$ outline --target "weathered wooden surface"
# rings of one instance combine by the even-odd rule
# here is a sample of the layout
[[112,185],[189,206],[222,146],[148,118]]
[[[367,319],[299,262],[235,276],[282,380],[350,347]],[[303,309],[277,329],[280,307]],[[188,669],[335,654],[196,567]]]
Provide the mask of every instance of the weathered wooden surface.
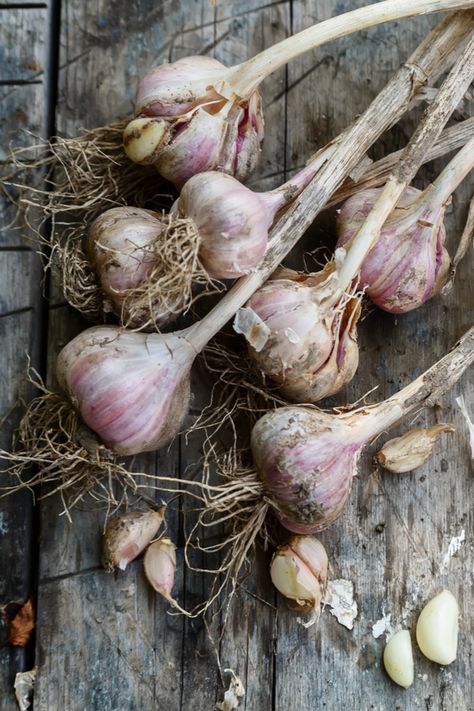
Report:
[[[269,584],[266,555],[259,554],[254,573],[236,595],[219,649],[221,666],[233,668],[241,677],[248,693],[240,706],[248,711],[305,711],[311,709],[472,709],[473,694],[470,666],[473,650],[473,528],[471,505],[473,486],[464,424],[453,401],[462,391],[471,409],[474,401],[474,378],[472,371],[443,402],[442,419],[456,424],[456,434],[445,437],[429,463],[412,474],[398,477],[374,472],[371,449],[364,458],[345,515],[321,537],[329,553],[333,577],[351,579],[360,611],[353,632],[343,627],[325,610],[318,627],[304,630]],[[201,623],[166,614],[166,605],[149,590],[138,562],[124,574],[109,576],[99,569],[99,541],[104,513],[91,511],[75,512],[72,526],[60,512],[59,502],[47,499],[39,508],[40,524],[36,663],[39,669],[35,710],[212,709],[223,694],[214,652]],[[59,68],[57,130],[72,136],[82,126],[93,127],[130,112],[137,76],[152,65],[202,51],[228,64],[235,63],[288,34],[331,15],[364,4],[361,0],[335,4],[329,0],[293,0],[271,3],[260,0],[218,2],[215,8],[206,0],[155,3],[151,0],[87,3],[76,0],[62,0]],[[319,146],[337,134],[366,106],[435,21],[431,17],[384,26],[328,45],[294,62],[263,85],[266,128],[263,156],[251,183],[262,190],[279,184]],[[443,354],[472,323],[471,253],[461,266],[451,295],[437,298],[415,313],[398,318],[372,311],[360,326],[361,364],[355,380],[336,401],[354,401],[377,384],[371,402],[393,392]],[[384,613],[391,613],[394,627],[412,627],[425,600],[445,585],[458,596],[463,615],[459,660],[444,670],[416,655],[416,682],[408,692],[395,687],[379,667],[384,638],[373,638],[371,627]],[[21,355],[39,339],[38,321],[29,309],[39,301],[38,277],[26,273],[30,252],[2,253],[2,311],[23,311],[0,320],[10,344],[3,370],[0,413],[7,411],[19,375]],[[34,22],[37,33],[18,54],[18,72],[12,59],[7,61],[8,80],[40,81],[25,64],[48,35],[48,9],[9,10],[9,26],[21,34]],[[177,476],[200,456],[197,436],[188,443],[179,440],[166,452],[140,457],[136,467]],[[47,337],[49,380],[53,380],[54,354],[84,325],[54,293]],[[43,84],[14,86],[19,107],[29,100],[28,126],[51,125],[50,108],[41,105]],[[178,601],[190,608],[202,599],[208,586],[206,578],[182,569],[176,587]],[[451,245],[463,226],[473,181],[458,191],[448,220]],[[306,249],[333,244],[333,214],[322,216],[303,243]],[[377,154],[403,146],[416,118],[411,115],[382,142]],[[0,526],[2,569],[14,558],[21,574],[31,569]],[[1,678],[0,711],[16,708],[10,690],[13,670],[23,660],[15,659]],[[465,530],[466,543],[443,571],[440,565],[451,537]],[[196,395],[191,416],[206,402],[207,388],[198,372],[193,383]],[[182,514],[174,513],[168,524],[182,552]],[[28,594],[28,575],[14,589],[0,590],[3,595]],[[433,177],[442,163],[423,169],[420,186]],[[24,539],[24,523],[16,521],[15,546]],[[417,424],[434,422],[435,411],[419,414]],[[218,641],[219,619],[210,628]],[[8,245],[21,246],[9,233]],[[301,265],[301,257],[292,257],[292,265]],[[35,58],[46,67],[47,56]],[[7,512],[18,510],[9,502]]]

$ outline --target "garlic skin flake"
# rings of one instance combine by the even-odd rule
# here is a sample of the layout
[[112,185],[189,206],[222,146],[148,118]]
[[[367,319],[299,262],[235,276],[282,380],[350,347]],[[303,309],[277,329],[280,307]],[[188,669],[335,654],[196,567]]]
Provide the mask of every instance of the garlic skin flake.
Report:
[[442,665],[451,664],[456,658],[457,650],[459,615],[459,607],[456,599],[452,593],[445,589],[429,601],[425,606],[419,616],[416,628],[416,639],[421,652],[430,660]]
[[290,537],[287,544],[279,547],[272,558],[270,569],[271,578],[273,583],[280,593],[291,600],[295,600],[300,608],[306,610],[312,610],[311,620],[303,625],[308,628],[319,619],[320,609],[320,604],[324,595],[327,583],[327,576],[328,560],[326,552],[321,542],[313,536],[297,536]]
[[423,464],[430,457],[438,437],[443,432],[454,432],[455,428],[448,424],[438,424],[429,428],[419,428],[408,431],[403,435],[388,441],[376,455],[376,459],[381,466],[394,473],[404,473],[412,471]]
[[164,507],[158,511],[132,512],[109,519],[102,541],[102,564],[107,572],[112,572],[117,567],[124,571],[130,562],[137,558],[155,536],[163,522],[164,514]]
[[409,630],[401,630],[392,636],[387,643],[384,650],[383,657],[384,666],[387,673],[392,680],[401,687],[408,688],[413,684],[414,678],[414,667],[412,647]]

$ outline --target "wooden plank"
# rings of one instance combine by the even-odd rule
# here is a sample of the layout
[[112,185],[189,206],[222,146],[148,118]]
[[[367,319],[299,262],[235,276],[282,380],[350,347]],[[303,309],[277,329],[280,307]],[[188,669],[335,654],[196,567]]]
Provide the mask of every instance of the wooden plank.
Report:
[[[472,567],[473,545],[465,546],[443,575],[438,568],[450,539],[464,528],[469,536],[471,474],[466,449],[466,434],[453,400],[462,390],[472,408],[474,375],[471,371],[452,394],[443,398],[442,420],[456,423],[457,434],[444,440],[433,459],[411,475],[376,474],[372,459],[377,446],[371,447],[362,460],[347,509],[341,518],[320,536],[330,556],[332,577],[352,580],[360,613],[352,632],[342,627],[326,610],[316,630],[303,631],[280,597],[276,649],[275,709],[364,708],[380,711],[411,708],[468,709],[473,690],[465,664],[472,654],[472,601],[470,587],[463,584]],[[322,144],[339,132],[367,104],[433,23],[433,17],[378,28],[358,36],[338,41],[290,64],[288,105],[298,106],[289,138],[289,160],[300,165],[313,149],[315,134]],[[354,402],[377,384],[379,390],[368,399],[373,402],[391,394],[440,357],[472,323],[473,311],[467,280],[473,260],[466,260],[450,297],[438,297],[415,312],[397,318],[374,310],[360,326],[361,361],[355,380],[333,402]],[[456,594],[464,611],[465,631],[460,642],[460,657],[452,667],[443,671],[415,652],[415,685],[406,692],[392,684],[381,668],[383,638],[374,639],[371,627],[384,614],[391,614],[393,627],[413,629],[424,602],[445,585]],[[295,2],[293,6],[294,31],[308,24],[309,18],[322,19],[335,11],[332,2]],[[321,217],[305,242],[306,249],[313,249],[324,241],[330,248],[334,243],[334,215]],[[460,234],[473,184],[472,180],[459,193],[449,222],[451,243]],[[384,141],[383,150],[404,145],[414,126],[414,116],[410,117]],[[417,425],[435,422],[433,411],[420,414]],[[433,177],[436,173],[431,167],[422,174]],[[411,420],[397,430],[402,433]],[[365,3],[351,2],[351,8]]]
[[[12,433],[19,421],[18,397],[29,400],[33,395],[33,389],[24,382],[28,354],[34,367],[38,367],[40,361],[42,308],[41,285],[42,272],[40,263],[23,225],[9,228],[16,211],[1,196],[0,201],[0,331],[2,339],[2,367],[0,377],[0,419],[3,423],[0,433],[0,447],[10,450]],[[43,132],[45,124],[45,89],[43,82],[46,42],[45,7],[43,3],[43,8],[31,10],[22,9],[8,10],[0,7],[0,158],[4,158],[10,142],[21,145],[30,141],[24,130]],[[1,500],[0,570],[9,572],[0,579],[0,604],[16,601],[21,604],[30,596],[34,597],[36,551],[32,497],[28,491]],[[12,691],[15,673],[32,667],[34,663],[33,648],[31,644],[25,649],[1,645],[0,651],[0,711],[12,711],[18,708]]]
[[8,82],[10,84],[32,82],[40,83],[43,79],[45,69],[46,15],[46,9],[42,7],[29,9],[2,9],[0,4],[0,84]]

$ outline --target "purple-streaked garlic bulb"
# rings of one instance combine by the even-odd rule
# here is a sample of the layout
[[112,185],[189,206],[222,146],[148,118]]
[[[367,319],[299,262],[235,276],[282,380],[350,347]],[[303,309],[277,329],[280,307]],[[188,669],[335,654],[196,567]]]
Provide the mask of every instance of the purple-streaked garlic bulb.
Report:
[[328,570],[328,558],[324,547],[320,541],[313,536],[294,535],[283,545],[278,547],[272,558],[270,569],[271,577],[273,583],[280,593],[289,599],[296,601],[298,608],[312,613],[308,622],[304,623],[304,627],[309,627],[319,619],[320,611],[320,606],[326,590]]
[[173,206],[171,212],[181,218],[191,220],[195,225],[201,241],[199,256],[204,267],[211,277],[223,279],[236,278],[252,271],[262,259],[267,247],[269,230],[278,212],[294,200],[307,185],[323,161],[324,152],[313,157],[311,162],[284,184],[274,190],[264,193],[255,192],[243,185],[232,176],[214,171],[201,173],[191,178],[184,186],[179,197]]
[[278,408],[259,419],[252,430],[251,446],[255,467],[262,482],[266,501],[270,502],[278,519],[290,531],[302,534],[313,534],[328,527],[342,512],[351,488],[361,450],[376,437],[411,412],[429,403],[451,387],[474,360],[474,326],[466,333],[453,350],[410,384],[388,399],[378,404],[343,413],[330,414],[308,406],[290,406]]
[[168,225],[164,222],[162,213],[133,207],[121,206],[106,211],[93,222],[89,230],[88,247],[89,256],[107,300],[108,308],[121,318],[122,322],[133,328],[140,327],[152,319],[154,326],[161,327],[173,320],[185,307],[184,296],[168,298],[168,295],[152,289],[143,294],[142,286],[149,281],[155,269]]
[[140,555],[157,533],[163,521],[164,515],[164,508],[158,511],[132,512],[111,518],[108,522],[102,541],[102,563],[107,572],[112,572],[116,567],[124,571],[128,564]]
[[68,395],[84,421],[114,453],[123,455],[155,450],[168,443],[177,432],[189,408],[190,386],[189,380],[191,366],[197,352],[187,337],[190,329],[170,334],[146,334],[130,332],[111,326],[88,328],[64,347],[58,356],[57,373],[59,384]]
[[[474,139],[470,139],[440,174],[433,184],[423,191],[410,187],[406,188],[372,248],[365,255],[360,268],[360,286],[365,287],[370,298],[379,308],[392,313],[404,313],[417,308],[442,289],[448,275],[450,259],[444,244],[446,236],[443,220],[446,207],[455,189],[474,166]],[[383,189],[376,188],[365,190],[351,197],[344,203],[338,218],[338,247],[349,247],[367,218]]]
[[[450,258],[444,245],[446,234],[443,222],[445,205],[431,207],[418,203],[423,192],[410,186],[404,193],[376,243],[365,258],[360,271],[360,286],[365,287],[369,297],[379,308],[392,313],[405,313],[418,307],[441,290],[449,271]],[[369,213],[381,190],[376,188],[363,191],[346,200],[338,217],[338,247],[342,247],[355,235]]]
[[136,162],[155,164],[161,174],[179,187],[198,172],[213,170],[229,173],[242,181],[249,175],[257,160],[263,135],[263,121],[258,87],[265,78],[295,57],[326,42],[352,32],[398,18],[442,9],[463,5],[455,0],[446,0],[434,3],[430,0],[389,0],[369,7],[356,10],[320,23],[280,42],[241,64],[228,68],[214,58],[202,56],[192,56],[154,68],[139,82],[135,110],[136,118],[127,127],[124,133],[124,146],[129,157]]
[[334,303],[334,294],[331,288],[331,273],[334,267],[330,264],[325,269],[318,273],[308,275],[287,269],[277,271],[273,278],[266,282],[237,313],[234,323],[234,329],[245,336],[249,345],[249,352],[260,369],[277,383],[285,396],[295,402],[316,402],[337,392],[354,376],[358,366],[357,323],[360,313],[360,299],[356,297],[343,298],[337,309]]

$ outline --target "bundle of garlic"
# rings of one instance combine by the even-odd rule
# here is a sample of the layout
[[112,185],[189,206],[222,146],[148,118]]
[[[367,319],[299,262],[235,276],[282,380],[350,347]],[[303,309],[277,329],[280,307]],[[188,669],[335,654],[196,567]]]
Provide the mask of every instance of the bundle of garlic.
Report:
[[[361,268],[376,274],[389,275],[381,285],[383,277],[377,282],[385,300],[399,303],[409,298],[413,309],[443,285],[449,264],[444,247],[444,229],[441,223],[445,204],[454,188],[474,166],[474,137],[465,145],[421,198],[405,207],[405,202],[394,216],[389,217],[422,163],[424,155],[433,144],[451,114],[474,78],[474,37],[459,58],[428,109],[384,187],[378,193],[374,204],[361,209],[359,196],[352,197],[349,203],[358,205],[359,226],[348,245],[341,240],[333,258],[320,273],[303,278],[287,271],[266,283],[237,314],[233,328],[245,336],[249,344],[249,350],[261,370],[277,382],[283,394],[292,402],[315,402],[336,392],[352,378],[358,366],[356,326],[360,312],[359,301],[362,296],[354,294]],[[347,216],[343,209],[341,218]],[[399,257],[402,250],[405,258]]]
[[153,164],[164,177],[180,187],[192,176],[205,171],[216,170],[230,174],[243,181],[255,166],[263,133],[263,121],[258,87],[265,78],[297,56],[324,43],[356,31],[399,18],[443,10],[452,10],[471,5],[463,0],[385,0],[314,25],[278,43],[243,63],[228,69],[215,59],[201,56],[189,57],[157,67],[146,75],[139,84],[135,109],[137,118],[128,125],[124,133],[124,143],[128,156],[139,163]]
[[[128,482],[133,479],[113,457],[117,454],[128,454],[155,449],[168,443],[177,432],[188,409],[190,368],[197,354],[265,280],[300,237],[337,188],[364,156],[365,152],[381,133],[401,116],[417,88],[420,74],[413,74],[412,65],[418,66],[426,76],[436,75],[469,34],[473,19],[470,13],[445,18],[431,33],[353,126],[332,142],[327,150],[330,160],[323,161],[313,180],[296,199],[274,227],[264,260],[252,273],[242,278],[204,319],[187,330],[164,335],[131,333],[111,326],[89,329],[68,344],[58,358],[58,375],[66,396],[47,393],[34,401],[22,421],[16,453],[1,452],[2,458],[13,462],[10,469],[20,480],[20,486],[44,480],[54,481],[61,490],[78,481],[87,489],[102,475],[115,470]],[[26,473],[31,460],[41,464],[35,474]],[[87,431],[87,448],[82,445],[84,427],[81,420],[94,432]]]

